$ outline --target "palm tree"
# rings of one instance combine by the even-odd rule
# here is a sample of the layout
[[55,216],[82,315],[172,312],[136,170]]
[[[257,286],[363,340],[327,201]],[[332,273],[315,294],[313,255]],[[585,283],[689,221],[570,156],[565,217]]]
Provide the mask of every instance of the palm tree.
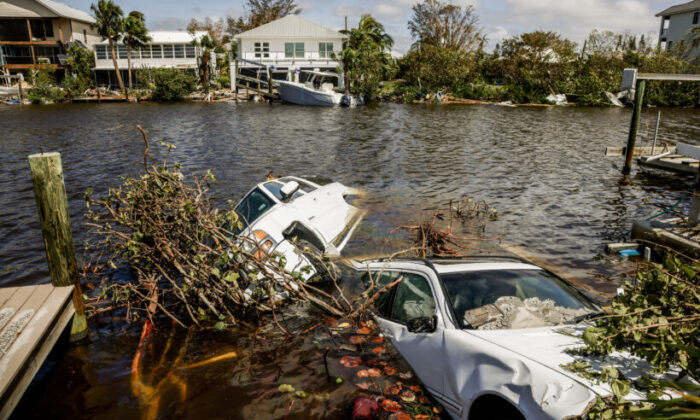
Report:
[[136,11],[132,11],[124,20],[123,27],[123,41],[127,48],[128,74],[129,90],[133,89],[132,80],[131,50],[140,50],[150,42],[151,38],[148,33],[145,23],[144,15],[140,12]]
[[353,90],[357,93],[361,93],[367,96],[371,95],[378,85],[390,64],[391,58],[389,52],[393,44],[393,39],[386,33],[382,24],[378,22],[370,15],[363,15],[357,28],[339,31],[347,36],[340,59],[345,77],[345,91],[349,92],[351,79],[354,85]]
[[117,78],[120,88],[128,101],[128,95],[121,76],[117,62],[117,56],[115,50],[115,44],[119,39],[123,30],[123,14],[122,9],[111,0],[99,0],[97,4],[91,4],[91,11],[95,14],[96,21],[91,24],[91,28],[97,31],[102,38],[108,40],[112,58]]

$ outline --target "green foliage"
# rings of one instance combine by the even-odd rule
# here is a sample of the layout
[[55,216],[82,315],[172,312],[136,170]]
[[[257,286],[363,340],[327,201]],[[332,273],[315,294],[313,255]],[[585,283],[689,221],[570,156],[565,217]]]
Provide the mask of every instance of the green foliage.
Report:
[[68,57],[66,61],[67,70],[66,75],[63,81],[63,87],[70,92],[71,96],[81,96],[86,90],[94,87],[93,69],[95,65],[94,55],[90,50],[82,48],[77,43],[73,43],[68,50]]
[[[679,378],[686,376],[696,381],[700,378],[700,280],[698,276],[700,263],[669,254],[665,256],[662,264],[653,264],[638,274],[634,284],[627,282],[624,286],[624,293],[613,300],[611,314],[600,319],[595,326],[587,328],[582,337],[587,346],[578,352],[589,355],[606,355],[616,351],[626,351],[647,360],[653,366],[656,373],[666,372],[670,367],[680,369]],[[700,400],[697,396],[700,386],[685,383],[661,381],[654,376],[642,377],[633,383],[613,367],[605,367],[595,372],[587,362],[578,361],[563,367],[587,378],[608,384],[613,392],[610,398],[598,398],[588,415],[592,419],[627,418],[672,418],[700,417]],[[641,402],[632,403],[624,399],[633,384],[635,388],[647,391],[646,399]],[[661,398],[669,387],[677,392],[673,398]]]
[[186,70],[163,68],[158,69],[143,69],[137,70],[137,76],[143,85],[148,85],[152,90],[152,94],[151,99],[158,101],[178,101],[194,91],[196,87],[196,77]]
[[29,69],[29,80],[33,87],[27,93],[27,99],[29,99],[32,104],[42,104],[48,102],[57,102],[66,98],[63,90],[55,86],[55,81],[54,74],[56,70],[49,66],[35,66]]
[[574,67],[575,53],[575,43],[565,39],[553,32],[536,31],[505,40],[502,47],[501,71],[514,101],[520,103],[546,103],[545,98],[550,94],[555,93],[568,92]]
[[385,31],[383,25],[379,23],[369,15],[363,15],[357,28],[340,31],[348,37],[339,58],[346,78],[346,89],[353,93],[362,95],[367,99],[373,98],[378,92],[379,84],[384,78],[387,72],[391,72],[394,65],[388,51],[393,47],[393,40]]
[[217,79],[217,84],[222,88],[226,88],[230,87],[230,82],[231,84],[230,77],[226,76],[222,76]]
[[464,86],[466,82],[478,77],[475,73],[475,53],[469,51],[452,49],[438,45],[424,44],[411,50],[402,60],[402,65],[407,69],[403,75],[406,80],[410,85],[419,87],[420,90],[426,93],[444,90],[455,92]]

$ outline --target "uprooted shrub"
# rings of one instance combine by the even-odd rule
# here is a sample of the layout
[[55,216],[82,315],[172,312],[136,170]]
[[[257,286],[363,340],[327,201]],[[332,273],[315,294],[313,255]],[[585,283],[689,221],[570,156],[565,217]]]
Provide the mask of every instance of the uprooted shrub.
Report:
[[276,303],[283,298],[308,303],[333,316],[349,314],[354,306],[343,296],[333,276],[330,280],[335,286],[325,290],[305,280],[303,275],[310,267],[287,267],[284,256],[259,253],[256,246],[250,239],[235,234],[242,226],[232,202],[224,209],[215,208],[208,198],[209,184],[216,180],[211,172],[188,180],[178,164],[168,164],[167,159],[160,165],[150,164],[148,140],[142,129],[146,147],[144,158],[144,174],[126,178],[120,187],[111,188],[101,197],[93,196],[90,190],[86,195],[88,224],[101,239],[97,244],[105,254],[111,256],[108,265],[126,264],[133,272],[133,281],[125,283],[109,282],[104,293],[112,305],[128,307],[130,316],[168,316],[181,326],[214,325],[218,328],[234,324],[239,320],[259,319],[262,311],[274,311]]

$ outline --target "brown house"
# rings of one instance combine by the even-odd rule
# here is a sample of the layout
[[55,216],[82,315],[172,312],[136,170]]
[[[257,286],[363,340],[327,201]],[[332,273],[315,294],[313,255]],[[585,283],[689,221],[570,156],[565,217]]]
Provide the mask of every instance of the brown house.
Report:
[[101,41],[101,37],[89,25],[96,20],[87,13],[51,0],[0,0],[0,73],[17,73],[35,65],[49,65],[62,70],[68,44],[73,42],[90,49],[94,43]]

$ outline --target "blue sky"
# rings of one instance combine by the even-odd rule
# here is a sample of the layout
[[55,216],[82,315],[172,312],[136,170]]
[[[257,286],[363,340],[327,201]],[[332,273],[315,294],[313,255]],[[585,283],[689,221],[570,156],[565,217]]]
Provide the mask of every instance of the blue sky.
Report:
[[[582,42],[593,28],[620,32],[628,31],[636,34],[657,33],[660,21],[654,15],[663,9],[688,0],[452,0],[455,4],[475,6],[482,26],[489,40],[489,49],[506,37],[533,30],[554,30],[577,42]],[[355,25],[363,13],[370,13],[386,26],[387,31],[395,40],[395,50],[404,53],[410,47],[411,39],[406,24],[411,14],[411,7],[417,0],[296,0],[302,9],[302,16],[333,29],[341,29],[344,23],[344,16],[348,15],[351,26]],[[244,0],[147,0],[115,0],[127,14],[130,10],[138,10],[145,13],[150,30],[183,29],[192,17],[203,18],[207,16],[217,18],[227,15],[238,16],[243,13]],[[66,4],[87,11],[94,0],[59,0]]]

